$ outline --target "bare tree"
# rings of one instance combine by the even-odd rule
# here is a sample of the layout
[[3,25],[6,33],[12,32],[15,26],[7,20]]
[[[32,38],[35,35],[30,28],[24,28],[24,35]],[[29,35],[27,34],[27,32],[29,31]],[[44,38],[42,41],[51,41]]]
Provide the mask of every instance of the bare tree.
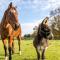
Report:
[[[50,17],[51,21],[50,19],[51,23],[52,30],[55,36],[59,36],[60,38],[60,8],[58,8],[50,12]],[[52,19],[51,20],[51,18],[52,18]]]

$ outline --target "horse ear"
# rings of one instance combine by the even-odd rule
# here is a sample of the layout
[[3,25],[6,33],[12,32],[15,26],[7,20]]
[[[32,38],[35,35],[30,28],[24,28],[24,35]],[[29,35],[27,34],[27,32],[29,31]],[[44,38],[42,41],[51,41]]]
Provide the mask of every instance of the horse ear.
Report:
[[10,2],[9,7],[12,7],[12,2]]
[[43,24],[48,25],[48,21],[49,17],[47,17],[43,20]]
[[12,2],[11,1],[8,7],[8,9],[12,8],[13,4],[12,6]]

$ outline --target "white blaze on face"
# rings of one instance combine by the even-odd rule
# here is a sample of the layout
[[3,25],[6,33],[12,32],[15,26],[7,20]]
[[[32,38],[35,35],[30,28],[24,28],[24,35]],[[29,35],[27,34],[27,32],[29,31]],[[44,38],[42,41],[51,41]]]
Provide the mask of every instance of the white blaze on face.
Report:
[[17,11],[13,10],[14,13]]
[[10,11],[15,13],[16,11],[13,9]]

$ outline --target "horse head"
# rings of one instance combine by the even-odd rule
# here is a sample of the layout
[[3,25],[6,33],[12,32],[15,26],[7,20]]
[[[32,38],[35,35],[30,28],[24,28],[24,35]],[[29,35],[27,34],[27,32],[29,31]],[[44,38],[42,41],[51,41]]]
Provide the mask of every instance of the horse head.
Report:
[[53,37],[52,31],[51,30],[49,26],[48,25],[48,19],[50,18],[46,17],[42,22],[39,27],[39,30],[37,31],[41,31],[38,33],[43,36],[45,38],[52,39]]
[[18,18],[18,14],[15,6],[13,6],[12,2],[11,2],[8,7],[8,8],[5,13],[6,13],[6,18],[9,24],[11,24],[11,26],[12,26],[14,30],[18,28],[19,27]]

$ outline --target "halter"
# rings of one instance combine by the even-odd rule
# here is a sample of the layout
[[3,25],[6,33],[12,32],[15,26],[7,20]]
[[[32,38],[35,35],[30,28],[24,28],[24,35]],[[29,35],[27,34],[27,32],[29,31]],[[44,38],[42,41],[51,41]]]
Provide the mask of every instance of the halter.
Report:
[[41,33],[45,34],[46,36],[51,32],[48,32],[50,31],[46,32],[42,30],[41,29]]
[[[50,33],[50,31],[45,31],[41,29],[40,32],[43,37],[47,38],[47,37]],[[41,25],[41,27],[42,27],[42,26]]]

